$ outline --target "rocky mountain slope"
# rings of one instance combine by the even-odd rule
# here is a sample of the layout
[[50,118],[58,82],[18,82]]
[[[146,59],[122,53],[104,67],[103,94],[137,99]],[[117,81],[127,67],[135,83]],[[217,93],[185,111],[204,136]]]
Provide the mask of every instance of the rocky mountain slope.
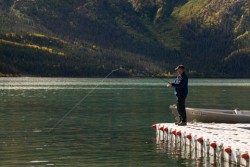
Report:
[[189,76],[198,77],[250,77],[250,37],[249,33],[250,29],[249,2],[245,0],[182,0],[178,1],[172,0],[124,0],[120,1],[112,0],[57,0],[49,1],[27,0],[0,0],[0,74],[5,75],[58,76],[90,77],[103,76],[114,69],[120,69],[114,76],[120,77],[141,76],[167,76],[173,74],[173,68],[179,64],[186,64]]

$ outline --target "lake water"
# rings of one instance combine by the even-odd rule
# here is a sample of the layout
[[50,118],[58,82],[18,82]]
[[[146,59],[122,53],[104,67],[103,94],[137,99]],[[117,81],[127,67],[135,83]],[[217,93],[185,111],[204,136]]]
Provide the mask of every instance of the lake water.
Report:
[[[64,78],[0,78],[0,166],[61,166],[92,166],[96,167],[113,166],[144,166],[153,167],[157,166],[182,167],[197,166],[197,159],[179,156],[172,150],[164,151],[160,150],[154,141],[155,135],[155,131],[151,129],[151,124],[162,122],[174,122],[174,116],[170,113],[169,105],[174,104],[176,100],[172,89],[167,87],[162,79],[108,79],[104,80],[100,79]],[[189,96],[186,103],[190,107],[232,109],[237,108],[250,110],[250,79],[190,79],[189,83]],[[200,166],[205,166],[205,163],[201,163]]]

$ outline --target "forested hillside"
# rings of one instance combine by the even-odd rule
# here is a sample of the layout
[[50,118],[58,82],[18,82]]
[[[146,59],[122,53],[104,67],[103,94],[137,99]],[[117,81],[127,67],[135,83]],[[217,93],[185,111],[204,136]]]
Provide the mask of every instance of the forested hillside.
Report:
[[0,0],[0,75],[51,76],[82,77],[94,77],[107,75],[112,69],[121,69],[113,75],[117,77],[146,76],[166,76],[173,73],[173,68],[179,64],[186,64],[189,76],[198,77],[250,77],[250,37],[249,33],[250,29],[249,2],[245,0],[127,0],[118,1],[114,0],[55,0],[51,1],[27,0]]

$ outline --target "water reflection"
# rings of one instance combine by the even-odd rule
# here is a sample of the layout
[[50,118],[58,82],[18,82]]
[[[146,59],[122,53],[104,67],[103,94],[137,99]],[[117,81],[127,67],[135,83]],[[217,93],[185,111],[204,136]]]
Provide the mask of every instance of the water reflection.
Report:
[[[230,162],[225,161],[222,159],[218,159],[215,155],[217,154],[211,155],[205,152],[203,152],[203,149],[199,150],[192,147],[190,146],[192,145],[185,143],[187,142],[182,142],[177,139],[170,138],[169,140],[163,140],[159,142],[158,143],[160,143],[156,145],[156,152],[162,156],[164,156],[165,155],[174,160],[179,164],[181,164],[181,166],[192,167],[190,166],[201,167],[234,167],[238,166],[237,164],[233,164]],[[158,139],[154,140],[156,144]]]
[[[92,89],[101,83],[102,87],[97,89],[140,89],[141,87],[145,88],[156,87],[166,87],[166,82],[161,79],[125,79],[109,78],[103,81],[103,78],[91,78],[93,79],[85,78],[31,78],[25,77],[11,78],[5,77],[7,78],[1,78],[0,83],[0,90],[34,90],[41,89],[45,90],[56,89]],[[220,86],[225,87],[229,87],[236,86],[234,87],[250,86],[250,79],[189,79],[189,86],[205,86],[205,87],[209,86],[215,87]],[[169,81],[174,79],[169,78]]]

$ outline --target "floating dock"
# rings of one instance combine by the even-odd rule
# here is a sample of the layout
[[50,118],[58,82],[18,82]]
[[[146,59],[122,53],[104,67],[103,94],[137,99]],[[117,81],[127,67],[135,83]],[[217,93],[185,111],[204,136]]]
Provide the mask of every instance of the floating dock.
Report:
[[168,146],[169,145],[177,147],[181,150],[190,154],[194,153],[197,158],[202,157],[209,157],[210,164],[216,164],[216,162],[221,162],[229,164],[234,164],[249,167],[250,139],[250,124],[238,124],[206,123],[190,123],[186,126],[178,126],[173,123],[160,123],[152,125],[152,128],[156,130],[156,144]]

